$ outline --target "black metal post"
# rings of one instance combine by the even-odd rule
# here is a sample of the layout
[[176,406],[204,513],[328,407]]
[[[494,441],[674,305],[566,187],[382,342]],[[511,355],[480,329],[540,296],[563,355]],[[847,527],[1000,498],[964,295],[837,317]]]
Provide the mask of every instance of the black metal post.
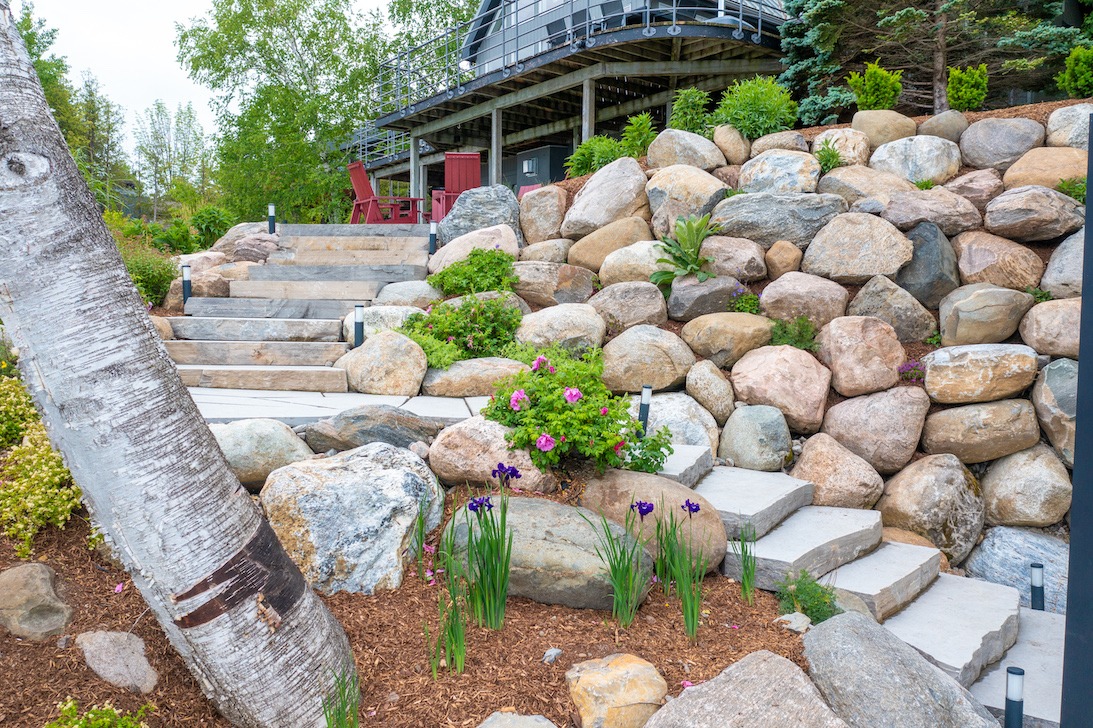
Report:
[[639,437],[644,437],[648,428],[648,423],[651,399],[652,389],[651,385],[643,385],[639,405],[639,420],[641,424],[641,430]]
[[1030,565],[1031,594],[1030,602],[1032,610],[1045,611],[1044,570],[1043,563],[1035,562]]
[[364,306],[361,304],[356,304],[354,308],[354,348],[360,347],[363,343],[364,339],[364,325],[363,321],[364,315]]
[[[1093,370],[1093,314],[1081,318],[1079,360],[1085,359],[1087,366],[1079,366],[1077,388],[1075,449],[1068,584],[1061,713],[1061,728],[1081,728],[1087,725],[1093,712],[1093,489]],[[1093,197],[1087,189],[1083,265],[1083,291],[1093,291],[1093,220],[1090,216]],[[1093,157],[1089,158],[1086,177],[1093,178]],[[1093,131],[1093,114],[1088,125]]]
[[1018,667],[1007,667],[1004,728],[1023,728],[1024,717],[1023,708],[1023,696],[1024,670]]
[[436,253],[437,249],[438,225],[436,221],[430,221],[429,246],[429,254],[431,255]]
[[268,206],[268,231],[270,235],[276,234],[275,205],[271,203]]
[[182,282],[182,295],[184,305],[192,295],[191,266],[187,264],[181,266]]

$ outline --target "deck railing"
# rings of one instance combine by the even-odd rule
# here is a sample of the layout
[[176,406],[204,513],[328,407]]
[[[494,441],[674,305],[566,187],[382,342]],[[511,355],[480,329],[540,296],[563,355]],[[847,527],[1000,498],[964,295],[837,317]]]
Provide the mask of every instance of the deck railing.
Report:
[[645,37],[680,35],[682,25],[700,23],[731,29],[730,37],[757,43],[776,34],[778,26],[787,19],[780,0],[497,0],[496,4],[478,16],[392,58],[382,65],[377,90],[380,116],[411,112],[414,104],[444,93],[451,98],[464,92],[466,83],[498,71],[502,78],[523,71],[527,60],[544,53],[561,49],[578,52],[602,42],[602,35],[624,29],[638,30]]
[[[385,128],[378,128],[374,121],[369,121],[355,133],[353,139],[344,147],[352,151],[357,159],[364,161],[366,167],[374,167],[377,162],[394,160],[409,156],[411,137],[409,132]],[[419,140],[419,150],[422,155],[433,152],[434,148],[423,140]]]

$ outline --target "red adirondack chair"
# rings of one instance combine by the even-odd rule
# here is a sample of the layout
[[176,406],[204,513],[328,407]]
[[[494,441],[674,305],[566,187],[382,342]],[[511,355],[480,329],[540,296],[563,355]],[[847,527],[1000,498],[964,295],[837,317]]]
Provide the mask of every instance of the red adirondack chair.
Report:
[[536,183],[538,184],[527,185],[519,187],[517,194],[517,199],[522,201],[522,198],[526,193],[542,188],[542,183]]
[[445,153],[445,188],[433,190],[432,195],[433,206],[431,216],[432,221],[440,221],[450,210],[462,192],[481,186],[481,159],[479,153]]
[[351,224],[356,224],[362,221],[367,224],[385,224],[408,223],[416,224],[420,222],[420,212],[419,205],[424,198],[382,196],[377,196],[372,188],[362,161],[355,161],[347,165],[355,197],[351,220]]

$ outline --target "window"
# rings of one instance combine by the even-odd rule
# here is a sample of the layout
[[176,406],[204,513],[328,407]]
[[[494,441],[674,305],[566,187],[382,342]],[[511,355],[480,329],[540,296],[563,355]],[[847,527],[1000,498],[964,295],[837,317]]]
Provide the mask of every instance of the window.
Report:
[[537,174],[537,158],[530,158],[522,161],[522,174],[531,176]]

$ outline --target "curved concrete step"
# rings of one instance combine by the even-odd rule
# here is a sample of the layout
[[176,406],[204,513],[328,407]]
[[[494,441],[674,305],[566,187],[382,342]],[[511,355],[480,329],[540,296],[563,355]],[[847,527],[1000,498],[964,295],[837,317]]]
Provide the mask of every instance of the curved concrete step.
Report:
[[176,339],[214,341],[310,341],[337,342],[341,340],[342,323],[340,319],[235,318],[218,317],[167,317]]
[[716,466],[695,486],[695,491],[712,503],[718,510],[725,525],[728,537],[735,540],[739,537],[740,528],[749,522],[754,529],[757,537],[763,537],[792,513],[803,507],[812,503],[813,484],[779,472],[763,472],[734,467]]
[[350,350],[346,342],[239,341],[197,341],[175,340],[164,342],[168,353],[177,364],[197,365],[272,366],[330,366]]
[[883,621],[907,605],[938,577],[941,558],[941,553],[938,549],[899,543],[882,543],[875,551],[857,560],[842,566],[820,578],[821,582],[852,593],[861,598],[879,621]]
[[209,365],[177,365],[182,382],[189,387],[261,390],[326,392],[348,392],[345,370],[319,366],[231,366]]
[[368,301],[299,299],[229,298],[215,298],[195,297],[189,299],[185,305],[185,313],[190,316],[200,317],[250,318],[303,319],[341,319],[352,311],[356,304],[370,305]]

